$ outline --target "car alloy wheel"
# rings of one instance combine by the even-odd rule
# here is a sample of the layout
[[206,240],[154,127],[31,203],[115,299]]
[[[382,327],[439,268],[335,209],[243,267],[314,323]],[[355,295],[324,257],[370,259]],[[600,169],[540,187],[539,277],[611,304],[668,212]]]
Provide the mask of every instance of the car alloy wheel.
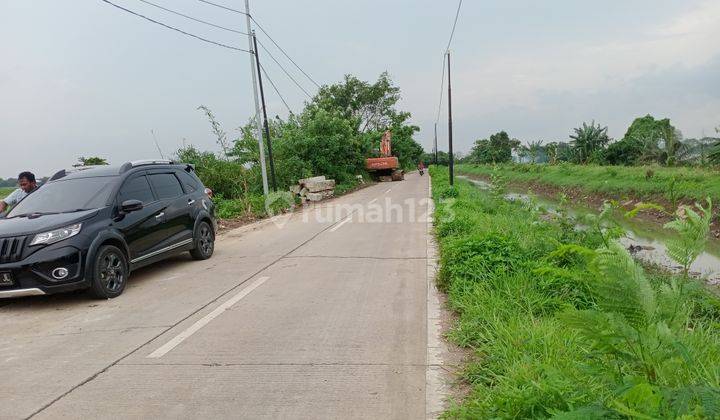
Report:
[[121,256],[118,255],[114,252],[109,252],[104,255],[99,267],[99,278],[108,292],[115,293],[121,290],[126,278],[125,267]]

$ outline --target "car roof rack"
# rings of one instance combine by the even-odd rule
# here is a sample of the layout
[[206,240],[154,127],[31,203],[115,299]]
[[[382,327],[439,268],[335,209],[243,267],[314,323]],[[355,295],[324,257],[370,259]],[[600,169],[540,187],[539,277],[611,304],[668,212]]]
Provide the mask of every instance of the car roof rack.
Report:
[[63,169],[57,172],[51,177],[50,177],[48,181],[52,181],[63,178],[64,177],[72,173],[81,171],[93,168],[97,166],[83,166],[81,167],[77,167],[70,169]]
[[141,166],[154,165],[159,165],[163,164],[165,165],[174,164],[175,162],[171,160],[165,159],[147,159],[143,160],[138,160],[127,162],[120,167],[120,173],[123,173],[133,168]]

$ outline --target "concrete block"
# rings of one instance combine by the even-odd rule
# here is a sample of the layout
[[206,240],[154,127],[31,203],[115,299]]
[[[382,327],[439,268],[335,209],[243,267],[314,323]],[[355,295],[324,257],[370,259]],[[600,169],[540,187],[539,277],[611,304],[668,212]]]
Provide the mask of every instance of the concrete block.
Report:
[[301,185],[291,185],[289,189],[291,193],[296,195],[300,194],[301,187],[299,186]]
[[325,198],[322,193],[307,193],[305,197],[308,201],[316,202],[320,201],[324,198]]
[[309,182],[305,183],[305,187],[311,192],[318,192],[335,189],[335,180],[324,180],[322,181],[317,181]]
[[313,177],[302,179],[300,179],[297,183],[301,185],[306,184],[310,182],[316,182],[323,181],[327,178],[324,176],[315,176],[317,177]]

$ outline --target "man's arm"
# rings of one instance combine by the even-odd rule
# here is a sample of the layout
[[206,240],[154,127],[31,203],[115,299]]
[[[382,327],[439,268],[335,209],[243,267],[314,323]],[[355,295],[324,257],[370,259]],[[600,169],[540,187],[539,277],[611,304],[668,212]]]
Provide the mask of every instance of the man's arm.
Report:
[[8,207],[17,204],[18,200],[17,198],[19,189],[17,189],[13,191],[13,192],[3,199],[0,200],[0,213],[6,211]]

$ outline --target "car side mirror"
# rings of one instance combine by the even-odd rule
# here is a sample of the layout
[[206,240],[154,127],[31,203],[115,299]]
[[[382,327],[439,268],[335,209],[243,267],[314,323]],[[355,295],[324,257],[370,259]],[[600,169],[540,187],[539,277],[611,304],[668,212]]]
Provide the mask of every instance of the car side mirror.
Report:
[[134,200],[127,200],[121,203],[121,211],[124,215],[125,214],[137,211],[143,209],[143,204],[140,200],[136,200],[132,199]]

